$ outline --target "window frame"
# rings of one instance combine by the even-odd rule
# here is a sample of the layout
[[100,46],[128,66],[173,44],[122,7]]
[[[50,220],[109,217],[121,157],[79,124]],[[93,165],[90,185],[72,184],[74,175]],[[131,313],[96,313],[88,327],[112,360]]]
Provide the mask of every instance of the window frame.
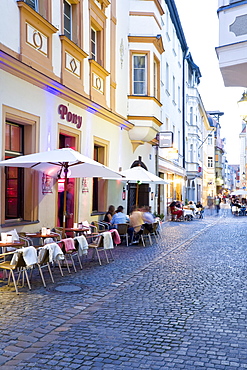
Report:
[[[155,98],[160,101],[160,79],[161,81],[160,74],[160,61],[154,53],[153,60],[153,93]],[[155,70],[156,68],[156,72]]]
[[[131,50],[130,53],[130,95],[137,96],[150,96],[150,52],[145,50]],[[135,94],[134,91],[134,59],[133,57],[138,55],[145,56],[145,65],[146,73],[145,71],[146,81],[146,93],[144,94]]]
[[[5,194],[6,190],[5,185],[5,181],[4,168],[0,169],[2,185],[0,195],[1,193],[0,222],[2,227],[15,226],[40,222],[38,221],[39,199],[39,172],[29,168],[23,168],[24,193],[23,204],[23,219],[6,219],[5,216],[6,201]],[[23,154],[31,153],[35,153],[39,151],[38,142],[39,144],[39,133],[40,117],[34,115],[8,106],[2,105],[3,123],[8,121],[15,124],[23,126]],[[2,128],[3,146],[5,153],[5,123]]]
[[[64,28],[63,26],[64,31],[64,35],[70,40],[72,40],[72,6],[67,0],[63,0],[63,22]],[[67,30],[65,26],[65,18],[68,19],[70,28],[70,30]],[[69,17],[65,12],[65,5],[66,3],[69,8],[69,13],[70,11]]]
[[[147,94],[147,59],[145,54],[133,54],[132,58],[133,68],[132,83],[132,87],[133,95],[146,96]],[[139,57],[144,58],[144,68],[142,67],[135,67],[135,58],[136,58]],[[144,78],[141,80],[135,79],[135,72],[138,71],[144,71],[143,76]],[[142,85],[142,92],[140,93],[138,93],[138,89],[137,87],[137,92],[135,92],[136,88],[136,85],[134,84],[140,84],[141,87]]]
[[[90,43],[91,51],[90,49],[91,55],[91,59],[92,59],[97,62],[98,53],[97,52],[98,43],[97,36],[97,32],[91,25],[91,36]],[[94,32],[95,38],[95,40],[93,40],[92,35],[93,31]],[[91,46],[95,45],[94,46],[95,51],[93,53],[93,47]]]
[[208,136],[208,145],[213,145],[213,136],[214,135],[210,134]]
[[170,68],[169,65],[166,61],[166,69],[165,71],[166,75],[166,79],[165,84],[167,94],[171,94],[169,93],[170,87],[170,80],[169,82],[170,76],[170,70],[169,72]]
[[[34,10],[37,12],[39,12],[39,0],[24,0],[24,2]],[[32,4],[33,2],[33,6]]]
[[212,156],[208,156],[208,166],[206,167],[210,168],[213,168],[213,157]]
[[[22,220],[24,213],[24,203],[23,205],[24,197],[24,169],[16,167],[16,171],[13,171],[13,167],[6,167],[5,172],[5,221],[7,222],[10,220]],[[24,126],[20,124],[12,122],[9,120],[5,120],[5,159],[14,158],[24,154],[24,150],[23,146],[24,142]],[[20,132],[20,136],[19,151],[15,150],[11,147],[6,149],[6,131],[7,125],[9,126],[10,134],[10,147],[13,142],[11,139],[11,130],[14,127],[18,127]],[[18,183],[16,196],[9,195],[8,188],[9,188],[8,184],[15,179]],[[8,214],[8,209],[9,209],[8,205],[13,199],[17,199],[16,206],[17,206],[16,211],[16,216]],[[15,172],[15,177],[10,175]]]

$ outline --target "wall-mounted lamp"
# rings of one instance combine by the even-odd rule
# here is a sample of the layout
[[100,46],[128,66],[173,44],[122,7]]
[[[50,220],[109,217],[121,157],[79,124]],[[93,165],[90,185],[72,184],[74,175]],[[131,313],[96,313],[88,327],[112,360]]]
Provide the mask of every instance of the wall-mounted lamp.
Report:
[[151,192],[151,200],[154,200],[154,192]]
[[122,200],[125,200],[126,198],[126,191],[125,187],[123,187],[122,194]]

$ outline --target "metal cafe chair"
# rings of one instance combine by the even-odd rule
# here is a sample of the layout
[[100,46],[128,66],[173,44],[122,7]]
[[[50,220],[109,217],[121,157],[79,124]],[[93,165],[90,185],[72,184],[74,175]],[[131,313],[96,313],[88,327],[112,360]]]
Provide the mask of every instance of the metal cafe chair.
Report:
[[47,267],[48,270],[52,281],[54,284],[54,280],[50,265],[50,258],[49,250],[47,246],[43,246],[45,247],[40,247],[38,251],[38,262],[37,264],[40,274],[44,287],[46,287],[46,285],[44,277],[42,270],[43,268]]
[[[105,256],[107,263],[109,263],[109,259],[107,255],[107,251],[108,249],[111,256],[111,258],[114,260],[112,252],[113,246],[112,237],[110,232],[103,232],[94,237],[94,241],[88,244],[88,248],[94,249],[93,250],[92,260],[93,259],[94,259],[96,253],[100,266],[102,264],[100,256],[100,252],[103,252]],[[111,240],[112,246],[112,248],[107,249],[105,245],[104,238],[108,237],[106,235],[106,234],[110,234],[108,235]]]
[[128,247],[129,241],[128,229],[129,225],[126,223],[119,223],[114,225],[118,231],[119,235],[121,239],[121,240],[125,238],[126,244]]
[[[28,275],[27,271],[27,267],[28,267],[23,257],[23,253],[25,249],[25,248],[21,248],[23,249],[11,252],[3,253],[0,256],[0,269],[6,270],[9,271],[8,284],[9,287],[10,283],[11,278],[12,278],[14,285],[16,293],[17,294],[19,294],[18,288],[17,286],[19,282],[21,272],[23,276],[22,280],[23,280],[22,286],[24,286],[24,278],[26,278],[27,283],[29,290],[31,290],[31,286]],[[12,259],[10,260],[6,260],[5,258],[10,255],[12,255]],[[34,247],[31,246],[26,248],[33,248],[33,253],[37,253],[37,252]],[[15,273],[18,273],[18,277],[17,282],[15,277]]]

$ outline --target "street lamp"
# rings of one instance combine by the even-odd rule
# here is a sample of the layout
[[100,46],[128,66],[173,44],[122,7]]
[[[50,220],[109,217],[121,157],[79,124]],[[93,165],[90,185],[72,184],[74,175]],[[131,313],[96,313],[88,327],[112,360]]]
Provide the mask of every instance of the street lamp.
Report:
[[238,106],[240,114],[240,115],[247,124],[247,91],[244,91],[242,95],[242,97],[238,102]]

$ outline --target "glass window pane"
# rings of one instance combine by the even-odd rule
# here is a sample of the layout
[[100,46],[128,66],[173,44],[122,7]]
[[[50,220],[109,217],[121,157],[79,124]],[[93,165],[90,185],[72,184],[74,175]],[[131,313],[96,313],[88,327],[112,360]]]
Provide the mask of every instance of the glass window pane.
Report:
[[18,203],[16,198],[14,199],[8,199],[6,203],[6,214],[7,218],[18,218]]
[[144,83],[142,82],[135,82],[134,85],[134,94],[140,95],[144,95],[145,93],[144,87]]
[[95,42],[96,40],[96,31],[93,29],[91,29],[91,40]]
[[25,0],[26,3],[32,8],[37,11],[37,6],[38,0]]
[[134,65],[135,69],[136,67],[141,68],[145,68],[145,56],[134,56]]
[[21,152],[21,131],[19,126],[11,125],[11,150],[17,152]]
[[138,69],[134,70],[134,81],[145,81],[145,70],[141,69]]
[[18,176],[18,168],[16,167],[8,167],[7,172],[7,178],[17,178]]
[[13,180],[8,180],[7,183],[7,187],[6,192],[7,190],[7,196],[8,198],[17,197],[18,193],[18,180],[16,179],[11,179]]
[[70,6],[65,0],[64,2],[64,13],[69,19],[70,17]]
[[10,142],[10,125],[6,123],[5,128],[5,148],[6,150],[10,150],[11,149]]

